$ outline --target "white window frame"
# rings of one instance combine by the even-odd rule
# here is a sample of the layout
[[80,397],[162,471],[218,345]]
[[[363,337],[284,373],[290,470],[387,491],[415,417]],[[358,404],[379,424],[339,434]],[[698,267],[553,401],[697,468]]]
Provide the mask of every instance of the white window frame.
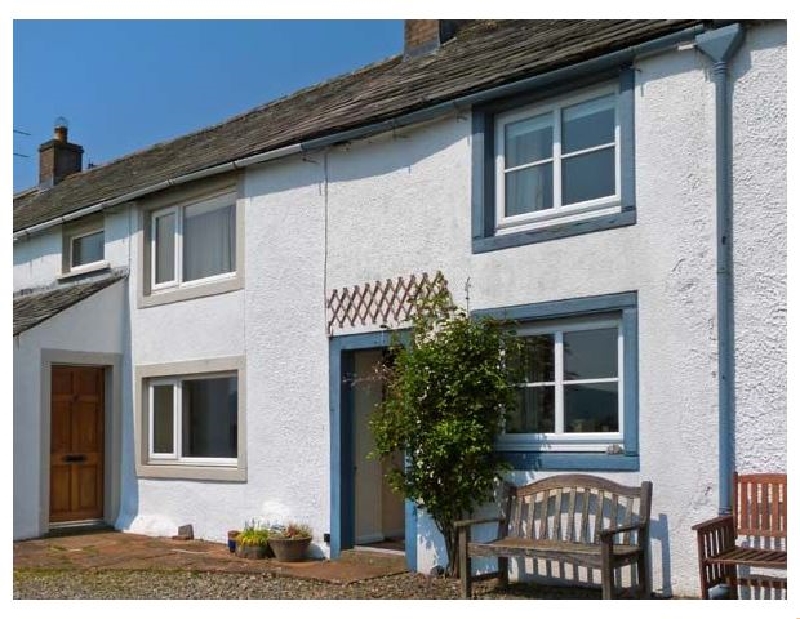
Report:
[[[178,207],[170,207],[152,212],[150,221],[151,227],[150,242],[151,290],[156,291],[162,289],[172,288],[180,284],[180,274],[182,251],[182,219]],[[174,276],[172,280],[159,283],[156,282],[156,266],[157,262],[156,245],[156,224],[158,219],[170,215],[174,216],[173,248]]]
[[[95,270],[107,266],[108,262],[105,258],[105,231],[103,225],[90,230],[77,233],[68,236],[69,264],[69,273],[72,274]],[[79,265],[73,265],[74,249],[73,245],[75,241],[81,238],[93,235],[99,233],[103,233],[103,258],[92,262]]]
[[[500,450],[530,450],[532,444],[536,444],[538,449],[545,451],[605,451],[610,445],[623,445],[625,432],[624,419],[624,341],[622,318],[621,318],[587,319],[576,321],[560,321],[547,326],[543,325],[519,328],[515,333],[519,337],[548,334],[555,334],[555,358],[554,381],[530,383],[519,383],[519,387],[553,386],[555,391],[555,433],[501,433],[498,443]],[[606,432],[564,433],[564,385],[608,383],[618,383],[618,432]],[[617,379],[564,379],[563,333],[569,332],[600,329],[617,328]]]
[[[499,114],[496,119],[495,140],[495,210],[496,234],[539,227],[561,219],[579,219],[588,214],[595,215],[621,211],[621,156],[620,152],[621,126],[619,94],[617,85],[608,84],[549,101],[528,106]],[[610,147],[611,143],[592,147],[562,156],[561,147],[562,109],[608,95],[614,95],[614,130],[615,190],[613,195],[562,206],[561,162],[565,159]],[[551,157],[518,166],[511,170],[521,169],[548,162],[553,163],[553,207],[548,209],[510,216],[505,216],[505,127],[509,124],[548,113],[553,114],[553,151]]]
[[[240,242],[239,235],[239,229],[235,230],[234,265],[234,270],[193,280],[183,281],[183,231],[185,207],[203,204],[207,204],[215,208],[221,208],[232,206],[236,213],[237,221],[239,216],[235,197],[228,194],[154,210],[150,214],[150,289],[152,293],[179,288],[188,288],[231,279],[235,278],[237,274],[237,247]],[[169,214],[174,214],[175,219],[174,236],[174,279],[166,282],[156,283],[156,219]]]
[[[190,380],[203,380],[219,378],[235,378],[237,382],[237,398],[240,397],[240,384],[238,372],[224,372],[149,379],[147,386],[147,393],[149,409],[148,414],[149,419],[148,432],[148,462],[154,464],[172,463],[199,466],[221,466],[228,467],[237,465],[240,448],[237,439],[237,458],[209,458],[187,457],[181,456],[182,446],[182,404],[183,382]],[[154,453],[154,426],[155,414],[154,387],[169,385],[173,387],[173,450],[172,454]],[[238,403],[237,405],[237,425],[238,423]]]

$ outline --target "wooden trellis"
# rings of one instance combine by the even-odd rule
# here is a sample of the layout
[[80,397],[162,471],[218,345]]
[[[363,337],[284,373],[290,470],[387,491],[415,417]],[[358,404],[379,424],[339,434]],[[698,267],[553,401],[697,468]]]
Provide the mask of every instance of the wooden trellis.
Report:
[[414,317],[417,300],[421,300],[447,290],[447,282],[441,272],[437,271],[431,279],[425,271],[419,276],[413,274],[406,279],[401,276],[394,279],[378,280],[349,288],[334,289],[327,299],[328,316],[328,335],[332,334],[333,330],[368,325],[388,325],[392,322],[396,324],[408,321]]

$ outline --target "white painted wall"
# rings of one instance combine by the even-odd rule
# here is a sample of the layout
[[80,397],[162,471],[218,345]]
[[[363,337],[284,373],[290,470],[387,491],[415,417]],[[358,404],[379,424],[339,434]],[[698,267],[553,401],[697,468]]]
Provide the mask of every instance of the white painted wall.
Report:
[[[33,288],[55,284],[58,277],[62,275],[62,226],[56,226],[51,229],[26,239],[13,243],[14,262],[13,281],[14,290]],[[131,209],[121,206],[108,211],[104,215],[105,247],[105,257],[111,268],[127,267],[129,262],[129,242],[130,232],[135,224],[131,217]]]
[[736,431],[735,462],[740,472],[787,471],[786,328],[787,237],[786,162],[787,151],[786,130],[787,101],[786,96],[786,27],[776,24],[748,31],[746,48],[736,56],[731,72],[735,80],[733,93],[734,197],[734,320],[736,347],[735,379],[736,391]]
[[33,288],[50,284],[62,273],[62,238],[61,227],[57,226],[49,231],[22,241],[13,242],[14,265],[13,276],[13,284],[14,290]]
[[14,338],[14,388],[13,399],[14,419],[13,532],[14,540],[40,535],[40,486],[42,459],[40,438],[41,426],[41,348],[100,353],[124,353],[126,349],[127,318],[125,280],[108,287],[89,298]]

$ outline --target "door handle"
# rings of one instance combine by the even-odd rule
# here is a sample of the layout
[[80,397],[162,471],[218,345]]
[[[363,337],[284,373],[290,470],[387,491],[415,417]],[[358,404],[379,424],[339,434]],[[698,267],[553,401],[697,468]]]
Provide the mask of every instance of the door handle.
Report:
[[78,463],[83,462],[87,459],[85,454],[70,454],[63,456],[62,461],[65,463]]

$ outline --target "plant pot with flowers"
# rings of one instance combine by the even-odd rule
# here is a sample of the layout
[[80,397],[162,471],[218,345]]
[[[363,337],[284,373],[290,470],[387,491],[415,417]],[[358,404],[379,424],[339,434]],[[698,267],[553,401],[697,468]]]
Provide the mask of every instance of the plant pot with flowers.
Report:
[[291,562],[302,561],[307,558],[308,550],[312,537],[311,529],[307,526],[295,524],[288,524],[288,525],[275,528],[271,530],[269,540],[271,549],[273,550],[275,557],[278,561]]
[[270,533],[267,529],[257,528],[254,526],[247,526],[236,538],[236,555],[240,557],[251,559],[261,559],[271,556],[270,545],[269,546]]

